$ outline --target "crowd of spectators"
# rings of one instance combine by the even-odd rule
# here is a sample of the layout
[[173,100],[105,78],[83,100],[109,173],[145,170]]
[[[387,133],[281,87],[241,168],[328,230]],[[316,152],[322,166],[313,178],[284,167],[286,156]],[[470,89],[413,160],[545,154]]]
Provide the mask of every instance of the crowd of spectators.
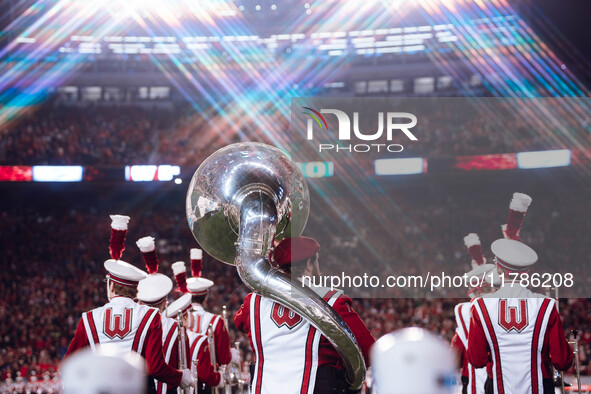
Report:
[[[167,196],[167,191],[151,195],[152,204],[134,203],[132,197],[125,212],[112,212],[111,201],[90,196],[86,198],[65,197],[60,206],[31,206],[27,209],[5,208],[0,213],[0,246],[4,252],[0,278],[0,377],[13,379],[51,376],[56,372],[82,313],[106,302],[102,262],[108,258],[109,213],[128,213],[132,218],[123,258],[143,268],[143,262],[134,241],[149,234],[156,238],[161,272],[171,276],[170,263],[179,260],[189,261],[189,250],[195,243],[186,222],[180,196]],[[469,259],[462,242],[462,237],[473,230],[480,234],[487,257],[491,257],[487,246],[500,235],[500,226],[506,218],[508,201],[513,190],[498,190],[498,184],[479,191],[479,198],[465,197],[463,191],[447,192],[437,186],[429,190],[406,188],[389,197],[405,214],[392,223],[369,218],[371,206],[356,210],[346,209],[347,199],[322,199],[316,194],[305,234],[317,238],[321,244],[320,259],[323,273],[343,271],[344,267],[352,274],[382,269],[379,260],[387,260],[401,270],[419,272],[440,267],[444,263],[457,267],[457,273],[469,270]],[[539,251],[541,263],[547,261],[573,268],[578,278],[586,278],[584,263],[591,252],[587,239],[591,226],[583,215],[587,201],[584,196],[570,195],[568,190],[554,194],[536,195],[522,231],[522,239]],[[467,298],[451,298],[435,293],[433,297],[395,298],[401,294],[353,293],[354,306],[375,337],[411,325],[425,327],[450,341],[455,329],[453,306]],[[207,302],[210,309],[220,314],[222,305],[226,305],[230,314],[237,310],[248,291],[239,278],[234,267],[220,263],[205,255],[203,275],[216,280]],[[583,374],[591,374],[591,365],[588,354],[591,350],[591,303],[581,297],[562,300],[560,306],[567,336],[573,328],[581,331],[581,358]],[[234,329],[230,319],[232,342],[239,341],[246,360],[251,358],[248,339]],[[398,227],[394,233],[386,229],[396,223]]]
[[[245,141],[257,141],[290,148],[296,151],[305,147],[312,150],[310,154],[306,153],[303,161],[314,161],[318,143],[335,143],[335,133],[316,131],[313,144],[306,140],[302,130],[301,135],[287,133],[290,127],[288,117],[272,105],[262,106],[257,114],[229,108],[225,112],[210,108],[201,112],[183,107],[167,109],[114,106],[69,107],[52,103],[31,111],[15,122],[0,127],[0,165],[93,165],[102,166],[140,164],[166,164],[195,166],[210,153],[230,143]],[[503,117],[490,114],[501,109],[489,109],[481,104],[469,110],[459,109],[459,103],[450,99],[440,102],[431,98],[423,104],[412,104],[419,122],[411,131],[419,140],[412,142],[399,131],[395,131],[391,141],[385,141],[386,121],[381,142],[400,144],[405,150],[392,154],[397,157],[418,156],[434,158],[555,149],[575,149],[582,143],[588,143],[589,134],[565,124],[564,130],[556,131],[532,114],[521,117],[521,109]],[[365,167],[373,174],[373,160],[386,157],[382,151],[358,155],[338,156],[338,165]],[[375,114],[360,113],[359,128],[366,134],[373,134],[378,126]],[[356,163],[347,164],[351,158]]]
[[159,131],[168,129],[172,123],[170,111],[154,108],[148,111],[135,107],[57,107],[50,110],[42,108],[25,116],[6,130],[0,130],[0,163],[8,165],[105,165],[148,164],[158,145]]

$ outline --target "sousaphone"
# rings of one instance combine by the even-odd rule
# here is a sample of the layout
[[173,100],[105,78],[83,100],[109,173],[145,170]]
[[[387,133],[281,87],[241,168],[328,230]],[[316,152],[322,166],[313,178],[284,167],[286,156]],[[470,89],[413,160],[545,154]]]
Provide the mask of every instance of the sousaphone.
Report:
[[282,151],[269,145],[258,143],[240,143],[230,145],[215,152],[202,163],[192,177],[186,200],[186,214],[191,231],[202,248],[218,260],[237,267],[238,274],[248,288],[283,305],[304,317],[327,337],[344,361],[351,389],[359,390],[364,382],[366,369],[360,349],[350,329],[340,316],[314,291],[281,270],[270,265],[267,257],[273,242],[300,235],[306,224],[310,205],[308,188],[301,172]]

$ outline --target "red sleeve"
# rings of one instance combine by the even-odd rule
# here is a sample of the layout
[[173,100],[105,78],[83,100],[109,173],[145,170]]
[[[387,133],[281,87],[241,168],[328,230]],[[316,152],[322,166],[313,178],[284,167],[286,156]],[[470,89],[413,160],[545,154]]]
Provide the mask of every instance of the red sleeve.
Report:
[[234,323],[237,329],[245,333],[249,333],[250,329],[250,313],[249,309],[252,292],[245,297],[245,298],[243,303],[241,307],[235,314],[233,318]]
[[252,334],[250,331],[250,306],[251,298],[253,293],[249,293],[245,298],[243,303],[241,307],[235,314],[233,318],[234,323],[237,329],[247,334],[249,341],[253,354],[255,354],[254,348],[252,340]]
[[573,361],[573,352],[565,337],[563,325],[560,316],[555,307],[551,313],[549,319],[546,337],[548,342],[550,358],[552,363],[557,370],[562,371],[566,371],[571,365]]
[[220,373],[215,371],[214,367],[211,363],[211,358],[209,348],[207,344],[207,340],[204,340],[201,345],[198,354],[197,372],[199,381],[205,383],[207,386],[214,387],[218,385],[220,381],[221,377]]
[[83,321],[81,318],[76,330],[74,337],[71,342],[65,355],[64,358],[68,357],[70,354],[80,349],[90,346],[84,325]]
[[471,315],[469,333],[467,354],[469,362],[476,368],[481,368],[487,365],[488,359],[489,348],[482,324],[475,307],[471,306]]
[[218,318],[218,322],[215,329],[214,336],[215,340],[216,360],[219,365],[224,365],[228,364],[231,360],[230,341],[229,335],[223,318],[220,315]]
[[359,316],[352,307],[352,300],[347,296],[342,295],[335,301],[333,308],[343,319],[347,324],[353,333],[362,352],[366,365],[369,366],[370,362],[369,354],[371,347],[375,342],[375,339]]
[[162,330],[160,313],[157,313],[149,327],[145,341],[144,349],[148,370],[148,374],[158,380],[166,383],[173,388],[178,387],[180,384],[182,376],[182,372],[169,366],[165,361],[162,348]]
[[459,337],[457,333],[456,333],[452,339],[451,343],[451,347],[458,360],[458,364],[457,366],[458,368],[462,368],[462,373],[463,375],[464,363],[465,355],[466,351],[463,343]]

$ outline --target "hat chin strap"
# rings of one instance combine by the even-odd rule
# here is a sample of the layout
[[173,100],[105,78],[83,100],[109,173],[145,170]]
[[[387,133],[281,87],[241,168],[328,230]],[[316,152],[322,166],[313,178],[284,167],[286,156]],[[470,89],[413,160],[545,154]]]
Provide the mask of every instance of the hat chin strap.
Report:
[[111,300],[111,293],[110,286],[111,282],[110,279],[110,275],[107,275],[107,296],[109,303]]

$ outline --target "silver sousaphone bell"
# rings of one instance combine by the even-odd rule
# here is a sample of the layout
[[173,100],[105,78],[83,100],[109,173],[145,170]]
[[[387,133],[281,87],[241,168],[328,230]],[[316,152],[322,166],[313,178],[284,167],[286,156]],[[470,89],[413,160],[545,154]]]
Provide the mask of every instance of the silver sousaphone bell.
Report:
[[213,257],[225,263],[235,265],[242,280],[251,290],[274,300],[304,317],[327,337],[341,356],[347,369],[347,378],[353,390],[360,389],[365,378],[365,364],[354,336],[344,321],[318,294],[281,270],[270,265],[266,257],[273,241],[300,235],[306,224],[310,205],[308,188],[301,172],[282,151],[269,145],[258,143],[241,143],[230,145],[215,152],[202,163],[192,177],[186,200],[186,213],[190,229],[202,248]]

